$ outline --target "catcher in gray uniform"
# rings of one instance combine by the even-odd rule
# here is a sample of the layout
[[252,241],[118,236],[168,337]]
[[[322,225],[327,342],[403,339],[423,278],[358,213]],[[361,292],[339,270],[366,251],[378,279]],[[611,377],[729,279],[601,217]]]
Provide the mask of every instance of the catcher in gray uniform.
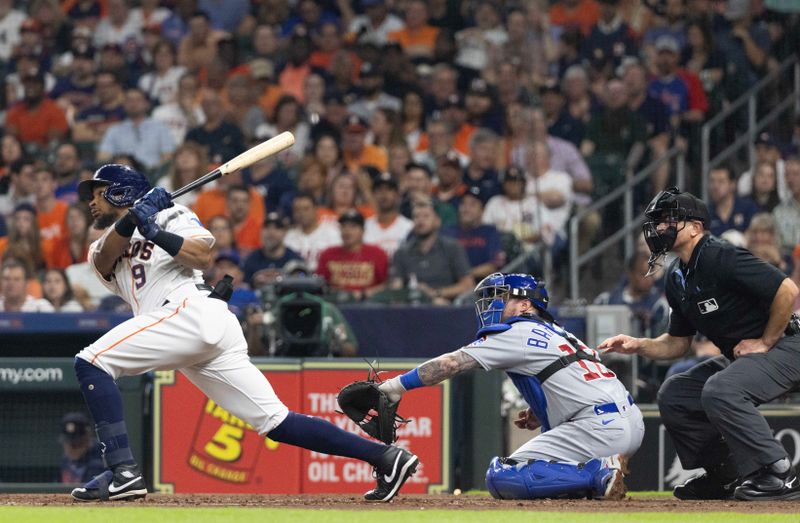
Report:
[[541,425],[542,432],[507,457],[492,459],[486,475],[486,484],[492,495],[500,499],[528,499],[562,497],[579,497],[620,498],[625,494],[621,461],[637,452],[643,438],[644,427],[642,415],[622,383],[601,363],[597,354],[556,323],[547,311],[548,295],[543,283],[526,274],[505,274],[495,273],[482,280],[475,289],[477,314],[480,325],[476,341],[453,352],[437,357],[402,375],[383,382],[379,387],[393,403],[409,390],[438,383],[460,373],[480,368],[505,370],[530,407],[521,413],[516,425],[533,429]]

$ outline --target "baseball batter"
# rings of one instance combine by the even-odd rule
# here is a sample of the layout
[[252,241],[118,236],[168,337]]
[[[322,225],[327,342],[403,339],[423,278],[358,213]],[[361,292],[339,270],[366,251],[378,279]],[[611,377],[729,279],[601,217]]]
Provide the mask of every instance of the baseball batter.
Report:
[[531,408],[521,413],[516,425],[533,429],[541,424],[542,432],[506,458],[493,458],[486,475],[487,487],[496,499],[530,499],[550,497],[577,496],[618,498],[624,494],[620,457],[629,457],[639,449],[644,432],[642,415],[629,393],[612,372],[602,365],[597,354],[556,323],[547,311],[548,295],[542,283],[528,275],[495,273],[482,280],[476,288],[476,308],[480,325],[475,342],[432,360],[403,375],[384,382],[380,388],[395,402],[408,390],[438,383],[459,373],[479,368],[505,370]]
[[129,446],[120,393],[114,381],[121,376],[138,375],[149,371],[177,369],[219,405],[254,427],[262,437],[324,453],[358,458],[375,466],[378,485],[364,495],[368,501],[390,501],[416,469],[419,458],[404,449],[375,443],[341,430],[325,420],[292,412],[279,400],[265,376],[250,362],[242,330],[235,316],[229,312],[220,290],[213,291],[203,283],[201,270],[209,265],[214,238],[188,208],[173,203],[169,194],[162,188],[152,189],[142,174],[125,166],[112,164],[101,167],[92,178],[79,184],[79,195],[89,203],[95,227],[106,232],[89,247],[89,262],[104,285],[131,304],[135,316],[119,325],[77,354],[75,368],[83,396],[92,414],[108,469],[71,494],[79,501],[133,499],[145,496],[148,490]]

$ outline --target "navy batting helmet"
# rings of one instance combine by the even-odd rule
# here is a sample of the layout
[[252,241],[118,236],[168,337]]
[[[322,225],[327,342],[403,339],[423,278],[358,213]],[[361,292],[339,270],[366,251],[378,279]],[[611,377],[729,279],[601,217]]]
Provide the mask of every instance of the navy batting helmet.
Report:
[[112,206],[123,207],[131,206],[138,199],[146,194],[152,188],[145,176],[133,168],[119,164],[108,164],[99,168],[94,174],[92,179],[81,181],[78,186],[80,200],[87,201],[92,200],[94,188],[101,185],[108,186],[103,196]]

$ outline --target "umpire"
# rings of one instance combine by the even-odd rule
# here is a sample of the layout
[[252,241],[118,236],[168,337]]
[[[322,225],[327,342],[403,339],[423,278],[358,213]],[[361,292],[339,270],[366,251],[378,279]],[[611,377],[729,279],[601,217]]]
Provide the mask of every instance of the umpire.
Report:
[[683,467],[687,469],[703,467],[707,473],[675,488],[674,495],[680,499],[789,500],[800,499],[800,483],[784,448],[773,437],[769,425],[756,407],[778,397],[800,384],[800,329],[791,308],[798,293],[796,285],[780,271],[743,250],[708,234],[709,214],[704,202],[691,194],[673,187],[659,193],[650,203],[645,212],[644,235],[651,252],[650,268],[669,251],[678,256],[666,271],[665,289],[671,312],[668,333],[653,339],[618,335],[604,341],[597,348],[626,354],[635,353],[654,359],[675,359],[686,353],[697,330],[715,343],[723,353],[667,380],[659,390],[658,401],[663,423],[671,435]]

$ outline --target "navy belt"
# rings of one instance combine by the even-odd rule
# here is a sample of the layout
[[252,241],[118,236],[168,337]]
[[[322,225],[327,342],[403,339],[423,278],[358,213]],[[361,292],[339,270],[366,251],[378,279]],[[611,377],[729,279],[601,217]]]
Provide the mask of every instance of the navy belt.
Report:
[[[602,415],[612,413],[619,413],[619,409],[616,403],[610,403],[599,405],[594,406],[594,411],[596,415]],[[630,405],[634,405],[634,400],[629,393],[628,399]]]
[[[213,292],[213,288],[209,285],[205,284],[195,284],[195,285],[198,290],[205,291]],[[162,307],[170,303],[171,302],[167,299],[162,303]]]

